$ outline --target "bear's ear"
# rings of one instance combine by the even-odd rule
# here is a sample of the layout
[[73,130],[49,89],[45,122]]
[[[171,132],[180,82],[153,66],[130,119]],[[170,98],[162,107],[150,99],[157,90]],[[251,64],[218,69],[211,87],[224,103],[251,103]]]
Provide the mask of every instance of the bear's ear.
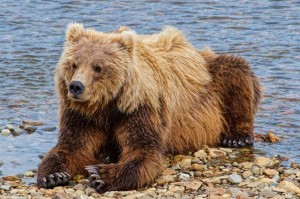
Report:
[[120,40],[118,42],[121,48],[126,50],[130,53],[129,54],[133,56],[134,52],[135,52],[136,44],[137,40],[136,42],[136,33],[132,31],[128,31],[121,33],[120,38]]
[[70,42],[74,43],[78,42],[81,37],[83,36],[84,32],[84,28],[83,24],[77,23],[69,23],[67,29],[66,34],[66,38],[67,42]]

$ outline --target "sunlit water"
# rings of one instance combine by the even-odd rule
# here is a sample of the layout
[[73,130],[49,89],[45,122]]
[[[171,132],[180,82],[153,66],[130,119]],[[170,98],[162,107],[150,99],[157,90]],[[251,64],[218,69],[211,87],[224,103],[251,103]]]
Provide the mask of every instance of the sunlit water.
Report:
[[254,148],[269,155],[281,154],[288,157],[290,161],[300,162],[300,65],[300,1],[206,1],[193,2],[187,1],[126,1],[121,3],[116,1],[105,2],[91,1],[38,1],[6,1],[0,0],[0,127],[10,123],[16,127],[25,119],[46,122],[45,126],[39,128],[35,134],[5,137],[0,134],[0,159],[4,164],[0,168],[0,175],[18,174],[37,167],[39,160],[38,155],[49,150],[57,141],[57,131],[47,132],[41,129],[45,127],[57,127],[57,105],[54,87],[53,72],[63,47],[65,28],[68,23],[72,21],[82,22],[87,27],[93,27],[101,31],[109,31],[117,29],[121,25],[126,25],[140,33],[152,33],[158,31],[165,25],[173,25],[184,31],[186,35],[193,44],[200,49],[209,46],[219,53],[232,53],[247,59],[260,79],[265,89],[265,97],[257,117],[255,127],[256,132],[264,134],[268,131],[272,131],[284,137],[283,142],[276,144],[256,143]]

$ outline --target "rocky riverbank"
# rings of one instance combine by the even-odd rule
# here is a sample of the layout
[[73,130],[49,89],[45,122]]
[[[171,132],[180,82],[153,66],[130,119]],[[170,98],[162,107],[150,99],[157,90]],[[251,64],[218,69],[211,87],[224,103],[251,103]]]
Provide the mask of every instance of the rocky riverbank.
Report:
[[42,198],[61,199],[70,199],[119,198],[135,199],[142,198],[148,199],[157,198],[199,198],[208,198],[212,199],[227,198],[237,198],[241,199],[254,198],[270,198],[274,199],[285,198],[300,198],[300,164],[292,163],[290,167],[284,167],[280,165],[283,158],[279,156],[270,158],[262,157],[254,157],[250,149],[205,148],[193,154],[170,156],[166,157],[166,168],[161,175],[152,186],[137,190],[129,191],[117,191],[107,192],[101,195],[88,186],[88,181],[80,176],[76,176],[74,180],[67,186],[63,187],[58,187],[49,190],[45,189],[39,189],[34,185],[26,186],[22,178],[11,176],[2,177],[0,181],[0,199],[9,198],[19,199],[26,198],[38,199]]

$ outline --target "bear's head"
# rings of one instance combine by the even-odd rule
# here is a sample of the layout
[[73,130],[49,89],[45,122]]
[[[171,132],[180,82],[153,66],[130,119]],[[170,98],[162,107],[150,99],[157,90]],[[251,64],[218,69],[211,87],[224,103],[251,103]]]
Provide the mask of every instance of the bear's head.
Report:
[[65,47],[56,70],[56,85],[58,93],[63,103],[69,103],[72,107],[89,106],[102,106],[106,104],[117,97],[130,74],[130,70],[135,66],[134,56],[136,43],[135,34],[134,32],[128,31],[121,33],[105,33],[96,31],[92,29],[85,29],[82,24],[74,23],[70,23],[66,33],[66,40]]

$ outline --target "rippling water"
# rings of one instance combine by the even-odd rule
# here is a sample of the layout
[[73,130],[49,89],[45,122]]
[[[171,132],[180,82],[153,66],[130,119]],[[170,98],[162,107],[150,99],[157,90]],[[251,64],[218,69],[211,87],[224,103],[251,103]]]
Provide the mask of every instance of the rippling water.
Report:
[[[57,127],[57,106],[54,88],[53,71],[62,50],[66,24],[72,21],[82,22],[87,27],[93,27],[101,31],[109,31],[117,29],[121,25],[126,25],[140,33],[152,33],[159,30],[166,25],[173,25],[184,31],[192,43],[200,49],[210,45],[218,53],[232,53],[246,58],[252,66],[265,88],[265,97],[256,120],[256,133],[263,133],[273,131],[279,135],[285,136],[283,142],[278,144],[256,143],[255,148],[269,155],[280,154],[289,157],[291,161],[300,162],[300,55],[300,1],[296,0],[286,1],[225,1],[218,0],[212,1],[159,1],[155,0],[143,1],[112,1],[108,2],[88,1],[41,1],[21,0],[9,1],[1,0],[0,9],[0,127],[10,123],[17,127],[23,119],[37,120],[46,122],[46,127]],[[0,135],[0,159],[4,164],[0,169],[0,175],[5,175],[21,173],[29,169],[36,168],[39,161],[38,155],[43,152],[47,152],[56,142],[57,131],[47,132],[39,128],[36,133],[29,135],[23,135],[16,137],[5,137]]]

